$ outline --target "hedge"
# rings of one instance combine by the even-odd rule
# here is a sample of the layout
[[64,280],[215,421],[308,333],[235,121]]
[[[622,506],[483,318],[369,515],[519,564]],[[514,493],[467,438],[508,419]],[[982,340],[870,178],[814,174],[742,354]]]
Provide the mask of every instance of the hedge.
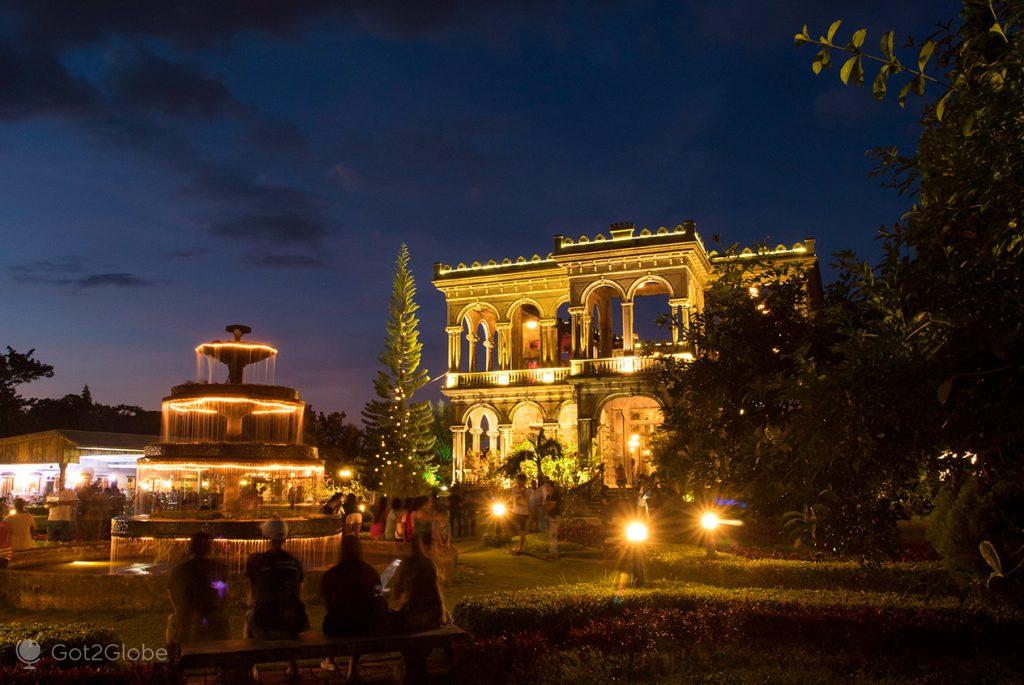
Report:
[[713,561],[705,559],[705,549],[690,546],[663,545],[651,547],[647,559],[648,577],[709,584],[724,587],[745,587],[805,589],[843,589],[860,591],[950,595],[957,595],[957,589],[941,562],[888,562],[864,564],[853,561],[821,561],[774,559],[751,559],[720,552]]
[[646,587],[622,589],[591,583],[495,593],[464,599],[454,609],[455,622],[480,638],[531,630],[557,642],[593,620],[622,616],[627,611],[678,609],[716,638],[732,636],[742,639],[797,640],[828,644],[888,649],[892,645],[924,645],[931,649],[951,641],[960,642],[1019,640],[1024,623],[1020,616],[1002,616],[982,610],[963,610],[956,599],[944,598],[927,602],[919,597],[903,597],[887,593],[749,588],[735,589],[660,580]]
[[0,683],[11,685],[94,685],[179,685],[185,681],[181,674],[172,664],[156,662],[152,663],[129,663],[107,664],[97,666],[60,668],[52,664],[41,664],[30,670],[24,668],[21,664],[0,666]]
[[61,644],[69,648],[74,648],[97,644],[105,645],[119,643],[119,638],[112,630],[87,623],[70,623],[56,624],[7,622],[0,624],[0,666],[19,663],[16,652],[16,645],[23,640],[33,640],[39,644],[42,649],[41,653],[44,659],[54,645]]

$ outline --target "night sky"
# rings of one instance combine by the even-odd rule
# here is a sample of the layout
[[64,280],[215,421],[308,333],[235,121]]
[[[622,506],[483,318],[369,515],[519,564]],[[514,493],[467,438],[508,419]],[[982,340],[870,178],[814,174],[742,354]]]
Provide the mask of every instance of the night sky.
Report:
[[878,104],[866,89],[844,89],[835,70],[817,79],[809,70],[813,50],[792,46],[792,36],[806,22],[817,36],[835,18],[845,19],[841,35],[866,26],[872,51],[883,29],[925,37],[938,21],[955,17],[953,0],[849,1],[540,2],[436,3],[209,0],[0,2],[0,345],[37,349],[37,356],[55,366],[55,378],[23,387],[26,396],[58,396],[89,384],[97,401],[157,407],[170,386],[193,377],[195,344],[224,336],[225,323],[249,323],[254,338],[278,345],[277,382],[296,387],[320,410],[345,410],[354,418],[371,392],[394,256],[402,240],[409,244],[418,281],[426,364],[435,376],[444,370],[447,343],[442,298],[429,282],[433,264],[549,253],[553,234],[592,234],[621,219],[654,228],[694,218],[702,235],[745,244],[817,238],[820,252],[849,248],[873,258],[877,227],[894,221],[908,203],[870,177],[869,148],[895,144],[910,151],[917,134],[918,102],[901,111],[893,98]]

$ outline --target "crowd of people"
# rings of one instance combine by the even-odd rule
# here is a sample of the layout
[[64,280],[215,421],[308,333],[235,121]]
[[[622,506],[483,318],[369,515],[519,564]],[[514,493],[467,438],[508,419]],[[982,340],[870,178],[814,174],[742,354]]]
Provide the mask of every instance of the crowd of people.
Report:
[[[390,582],[382,581],[380,573],[364,560],[361,542],[357,536],[346,534],[342,536],[338,562],[324,573],[320,582],[320,592],[326,610],[321,629],[327,636],[344,636],[425,630],[438,627],[448,620],[441,591],[441,584],[435,563],[425,551],[424,540],[412,530],[408,555],[400,560]],[[269,550],[249,555],[245,568],[250,598],[242,629],[244,639],[291,639],[311,628],[302,593],[305,574],[300,562],[285,549],[288,532],[288,522],[274,517],[263,524],[262,533],[269,543]],[[194,641],[229,639],[230,631],[226,608],[228,584],[225,573],[211,556],[213,540],[207,533],[195,533],[189,541],[189,559],[174,567],[170,574],[169,590],[173,612],[167,622],[167,645],[176,648]],[[325,661],[323,668],[334,668],[333,662]],[[350,673],[358,658],[350,661]]]

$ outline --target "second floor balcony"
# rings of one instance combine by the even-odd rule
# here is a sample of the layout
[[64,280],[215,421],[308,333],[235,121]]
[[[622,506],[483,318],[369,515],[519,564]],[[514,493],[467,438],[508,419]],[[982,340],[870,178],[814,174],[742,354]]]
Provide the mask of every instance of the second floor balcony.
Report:
[[670,347],[666,344],[665,349],[657,349],[641,355],[620,355],[602,358],[570,359],[567,365],[545,368],[514,369],[470,372],[448,372],[445,386],[450,389],[475,389],[511,386],[548,385],[568,382],[572,378],[615,376],[649,373],[666,357],[684,360],[693,360],[693,354],[679,346]]

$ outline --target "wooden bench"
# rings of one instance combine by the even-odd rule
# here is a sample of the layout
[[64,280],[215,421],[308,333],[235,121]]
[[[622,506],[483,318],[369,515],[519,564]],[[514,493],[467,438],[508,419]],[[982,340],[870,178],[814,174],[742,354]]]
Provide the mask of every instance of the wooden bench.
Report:
[[182,647],[179,664],[183,670],[213,668],[220,668],[222,682],[231,684],[251,682],[252,668],[258,664],[398,652],[402,654],[405,662],[405,675],[402,683],[410,684],[427,682],[426,658],[432,650],[442,648],[450,655],[450,648],[458,642],[469,638],[468,633],[452,623],[430,631],[349,637],[329,637],[314,633],[305,633],[294,639],[267,640],[239,639],[193,643]]

